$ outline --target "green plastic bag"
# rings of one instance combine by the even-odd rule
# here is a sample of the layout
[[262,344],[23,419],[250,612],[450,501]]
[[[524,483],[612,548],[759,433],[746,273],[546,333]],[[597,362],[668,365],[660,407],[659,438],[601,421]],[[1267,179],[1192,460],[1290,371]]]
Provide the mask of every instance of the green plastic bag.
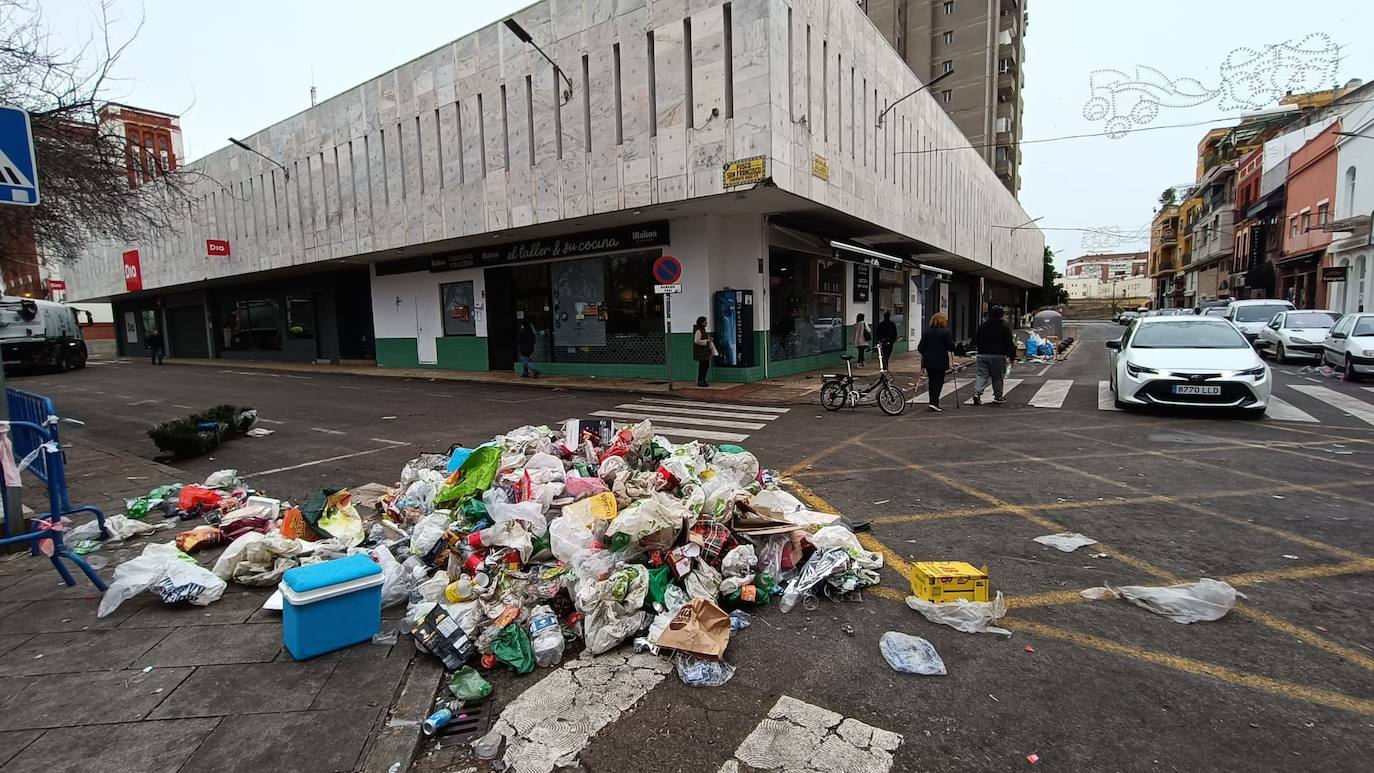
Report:
[[468,500],[487,490],[495,480],[499,470],[502,452],[501,448],[494,446],[482,446],[475,450],[460,467],[461,475],[457,482],[443,489],[436,498],[436,506],[445,507]]
[[450,690],[457,699],[464,701],[475,701],[484,699],[492,693],[492,686],[484,679],[470,666],[465,666],[460,670],[454,673],[448,685]]
[[665,594],[666,588],[670,582],[670,570],[668,566],[662,566],[648,570],[649,577],[648,594],[645,607],[652,608],[652,604],[663,604],[665,600]]
[[484,521],[488,521],[488,513],[485,505],[480,498],[472,498],[462,503],[458,510],[462,523],[470,530]]
[[498,661],[509,666],[518,674],[528,674],[536,668],[530,640],[524,628],[517,624],[511,624],[503,628],[492,643],[492,651]]

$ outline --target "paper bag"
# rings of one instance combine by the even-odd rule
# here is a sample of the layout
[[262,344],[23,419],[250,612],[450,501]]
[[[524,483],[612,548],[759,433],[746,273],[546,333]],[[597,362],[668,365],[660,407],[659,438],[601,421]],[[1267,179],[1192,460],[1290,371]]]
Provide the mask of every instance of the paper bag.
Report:
[[673,649],[707,658],[718,659],[725,651],[729,641],[731,628],[729,616],[708,598],[696,598],[681,606],[657,641],[658,646]]
[[618,511],[617,504],[614,494],[605,492],[563,506],[563,517],[572,516],[580,522],[587,523],[594,519],[609,521],[614,519]]

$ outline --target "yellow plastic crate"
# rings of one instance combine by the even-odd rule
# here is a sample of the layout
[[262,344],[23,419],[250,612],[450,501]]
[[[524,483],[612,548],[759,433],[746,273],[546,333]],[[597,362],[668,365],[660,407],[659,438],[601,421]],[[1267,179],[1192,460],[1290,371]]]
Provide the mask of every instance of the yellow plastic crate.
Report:
[[935,603],[951,602],[957,599],[980,602],[989,601],[989,585],[987,567],[977,568],[966,562],[952,561],[936,561],[932,562],[914,562],[911,578],[911,586],[913,595]]

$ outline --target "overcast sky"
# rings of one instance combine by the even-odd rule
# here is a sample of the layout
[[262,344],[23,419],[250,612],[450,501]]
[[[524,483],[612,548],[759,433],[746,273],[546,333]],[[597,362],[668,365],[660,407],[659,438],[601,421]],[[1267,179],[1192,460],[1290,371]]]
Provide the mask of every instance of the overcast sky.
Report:
[[[321,101],[523,7],[528,0],[312,0],[117,0],[121,19],[114,31],[128,34],[141,15],[145,25],[119,68],[118,99],[136,105],[181,115],[186,155],[194,159],[225,145],[225,137],[248,135],[307,107],[312,76]],[[1374,24],[1374,5],[1364,0],[1303,0],[1300,5],[1276,0],[1158,0],[1134,3],[1093,0],[1036,0],[1028,5],[1024,140],[1103,131],[1102,123],[1086,121],[1081,110],[1089,95],[1089,72],[1099,68],[1132,71],[1137,64],[1153,66],[1171,77],[1191,77],[1214,88],[1226,53],[1239,46],[1261,47],[1314,32],[1327,32],[1343,50],[1337,79],[1374,78],[1374,44],[1358,38]],[[1023,205],[1046,229],[1117,227],[1131,231],[1149,223],[1158,194],[1167,186],[1193,181],[1196,145],[1208,126],[1131,133],[1121,140],[1099,137],[1023,145]],[[45,0],[42,4],[56,43],[77,42],[94,30],[95,0]],[[1214,102],[1185,109],[1162,109],[1153,126],[1202,121],[1226,116]],[[1047,240],[1062,261],[1084,252],[1081,232],[1046,230]],[[1146,249],[1147,241],[1120,244],[1119,250]]]

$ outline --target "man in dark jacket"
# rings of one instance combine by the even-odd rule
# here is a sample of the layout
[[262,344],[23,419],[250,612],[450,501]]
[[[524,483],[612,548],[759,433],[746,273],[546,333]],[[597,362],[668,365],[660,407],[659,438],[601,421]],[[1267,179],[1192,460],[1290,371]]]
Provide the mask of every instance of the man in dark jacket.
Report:
[[1004,320],[1005,310],[999,306],[995,306],[990,310],[988,319],[980,325],[975,334],[974,342],[977,350],[975,385],[973,399],[974,404],[981,404],[981,398],[990,381],[993,388],[993,403],[1004,403],[1004,378],[1009,363],[1015,361],[1016,349],[1011,329]]
[[875,327],[874,332],[879,348],[882,367],[891,368],[890,360],[898,335],[897,327],[891,319],[891,311],[884,311],[882,320]]
[[535,332],[528,319],[521,321],[517,338],[517,347],[522,366],[522,377],[532,377],[537,379],[540,375],[540,371],[531,363],[536,344]]
[[148,333],[145,338],[145,345],[153,365],[162,365],[165,352],[165,340],[163,335],[160,331],[155,329]]

